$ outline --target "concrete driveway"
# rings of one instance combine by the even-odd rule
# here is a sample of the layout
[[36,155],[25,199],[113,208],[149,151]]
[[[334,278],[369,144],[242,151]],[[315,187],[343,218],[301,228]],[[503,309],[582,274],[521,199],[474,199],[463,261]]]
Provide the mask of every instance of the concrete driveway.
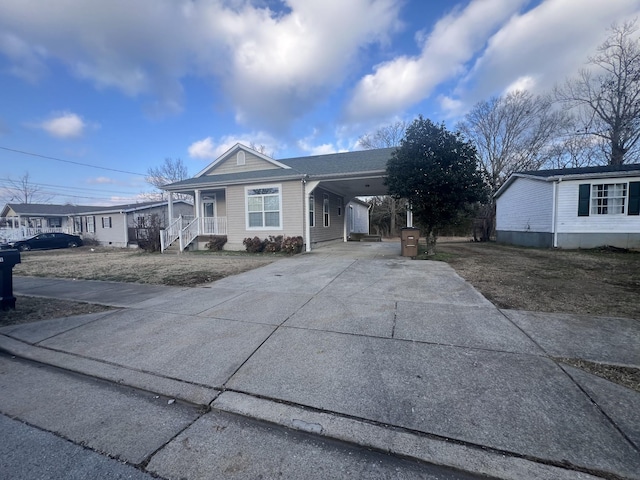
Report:
[[[109,304],[122,308],[103,313],[1,328],[0,347],[13,355],[194,404],[212,406],[211,412],[190,419],[189,415],[168,428],[166,442],[141,446],[133,455],[124,447],[96,444],[95,449],[116,455],[153,473],[169,478],[201,478],[206,466],[219,462],[210,434],[221,414],[230,413],[420,461],[498,478],[596,478],[613,475],[622,478],[640,478],[640,394],[555,361],[553,357],[574,357],[640,367],[640,323],[635,320],[532,313],[499,310],[443,262],[413,261],[399,256],[399,243],[337,243],[199,288],[179,288],[15,277],[15,292]],[[20,418],[21,404],[0,399],[1,412]]]

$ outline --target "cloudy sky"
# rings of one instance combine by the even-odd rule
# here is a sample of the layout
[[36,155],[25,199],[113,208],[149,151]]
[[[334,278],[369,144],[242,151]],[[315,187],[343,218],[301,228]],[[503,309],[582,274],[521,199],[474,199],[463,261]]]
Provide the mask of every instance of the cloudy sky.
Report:
[[640,0],[135,0],[0,0],[0,188],[28,173],[31,181],[52,194],[51,203],[99,204],[132,202],[140,192],[151,190],[143,179],[149,167],[160,166],[166,157],[181,158],[193,175],[237,142],[255,143],[277,158],[357,149],[357,139],[364,133],[399,119],[411,120],[419,114],[452,126],[476,102],[518,87],[544,93],[582,67],[607,34],[607,27],[640,15]]

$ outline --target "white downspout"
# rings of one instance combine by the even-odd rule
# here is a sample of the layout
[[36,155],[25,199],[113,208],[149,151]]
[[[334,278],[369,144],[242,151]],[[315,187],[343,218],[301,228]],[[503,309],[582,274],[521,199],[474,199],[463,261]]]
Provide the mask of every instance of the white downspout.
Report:
[[553,198],[552,221],[553,246],[555,248],[559,247],[558,246],[557,218],[558,198],[557,200],[559,183],[561,182],[561,178],[553,182]]

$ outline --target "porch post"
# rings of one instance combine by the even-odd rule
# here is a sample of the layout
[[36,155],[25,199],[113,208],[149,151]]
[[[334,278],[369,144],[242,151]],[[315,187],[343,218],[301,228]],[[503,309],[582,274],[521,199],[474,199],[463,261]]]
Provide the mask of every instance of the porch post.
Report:
[[121,212],[122,216],[123,216],[124,232],[124,245],[126,249],[129,245],[128,226],[127,213],[125,212]]
[[[310,253],[311,249],[311,228],[309,220],[309,197],[315,188],[319,185],[320,181],[308,181],[303,179],[302,184],[303,182],[304,208],[304,214],[305,222],[304,220],[305,230],[305,251]],[[314,210],[315,213],[315,207]]]
[[304,221],[305,229],[305,251],[310,253],[311,249],[311,243],[310,239],[311,233],[311,229],[309,219],[309,212],[310,206],[309,197],[310,193],[307,190],[307,186],[306,181],[303,180],[304,209],[304,213],[305,223]]
[[202,210],[201,199],[201,190],[197,189],[193,192],[195,192],[194,203],[194,208],[195,218],[197,219],[198,233],[199,235],[201,232],[201,221],[200,219],[202,215],[201,208]]
[[173,193],[169,191],[168,198],[168,226],[172,224],[174,214],[173,203]]

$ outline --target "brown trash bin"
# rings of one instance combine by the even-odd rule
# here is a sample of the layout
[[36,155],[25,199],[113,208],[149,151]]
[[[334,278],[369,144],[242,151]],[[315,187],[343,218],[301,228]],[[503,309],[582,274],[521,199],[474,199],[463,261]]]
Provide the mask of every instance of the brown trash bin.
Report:
[[417,257],[418,253],[419,229],[412,227],[406,227],[401,229],[401,256],[412,257]]

